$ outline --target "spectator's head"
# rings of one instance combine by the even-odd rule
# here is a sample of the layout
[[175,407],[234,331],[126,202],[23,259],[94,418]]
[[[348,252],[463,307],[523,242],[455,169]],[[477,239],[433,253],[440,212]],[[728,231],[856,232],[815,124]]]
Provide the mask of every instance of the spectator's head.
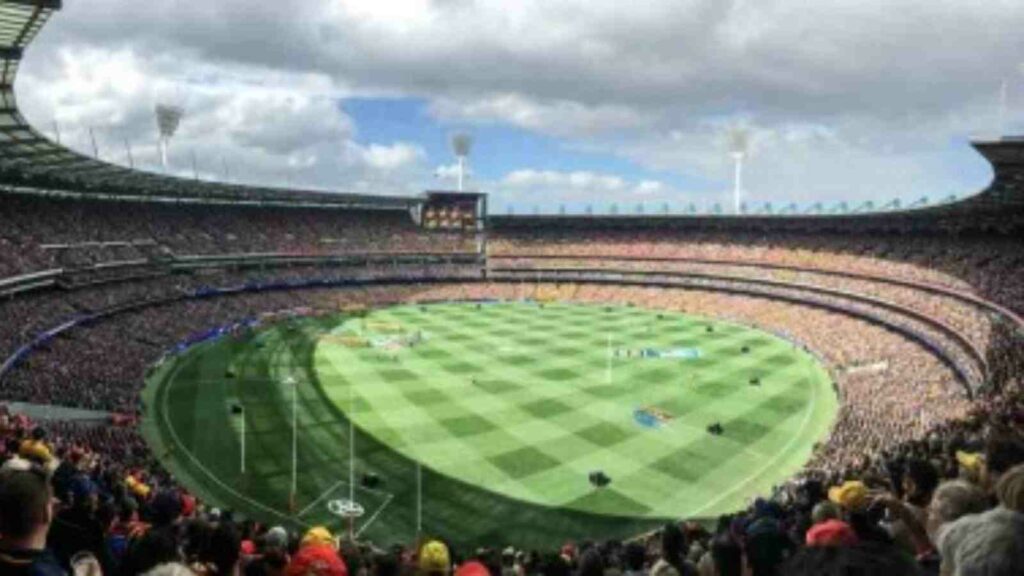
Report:
[[437,540],[431,540],[422,545],[419,551],[418,560],[419,569],[421,576],[444,576],[450,573],[451,567],[451,561],[448,547],[442,542]]
[[581,555],[578,576],[603,576],[604,572],[604,562],[600,553],[596,547],[591,547]]
[[991,489],[998,481],[1000,476],[1011,468],[1024,462],[1024,438],[1009,431],[1000,429],[991,433],[987,439],[985,447],[985,463],[983,475],[985,485]]
[[661,556],[670,564],[675,564],[682,561],[688,550],[685,533],[681,529],[677,523],[667,523],[663,528],[661,534]]
[[179,551],[178,542],[172,530],[165,528],[155,528],[149,530],[129,547],[123,573],[128,574],[144,573],[158,567],[165,565],[177,566],[182,559]]
[[235,568],[240,558],[240,538],[233,524],[227,523],[221,523],[211,530],[206,544],[200,554],[200,558],[204,564],[215,566],[217,574],[230,575],[235,573]]
[[864,483],[860,481],[847,481],[840,485],[830,488],[828,492],[829,500],[848,512],[863,510],[868,505],[868,490]]
[[78,474],[73,479],[71,483],[70,489],[72,500],[72,505],[77,508],[91,510],[95,510],[98,504],[98,490],[96,485],[86,474]]
[[640,542],[631,542],[625,545],[623,556],[623,563],[626,570],[637,572],[643,570],[646,559],[646,549]]
[[928,509],[928,516],[926,524],[926,529],[931,540],[935,543],[939,529],[942,525],[952,522],[965,515],[983,512],[988,506],[987,498],[982,490],[976,486],[964,480],[953,480],[944,482],[938,486],[934,493]]
[[154,525],[161,526],[166,526],[174,523],[180,518],[182,510],[182,505],[179,493],[175,490],[168,489],[159,491],[153,498],[151,505],[151,518]]
[[568,561],[563,554],[554,553],[550,553],[543,556],[540,560],[539,572],[543,576],[570,576],[571,569]]
[[286,572],[286,576],[347,576],[348,572],[347,567],[338,552],[336,542],[331,534],[326,528],[317,526],[311,529],[303,537],[298,551],[289,564]]
[[938,547],[942,560],[942,573],[959,576],[1019,576],[1021,568],[1024,564],[1024,515],[1000,507],[984,513],[968,515],[942,527],[939,532]]
[[869,575],[902,576],[914,576],[921,573],[914,559],[896,547],[876,544],[861,544],[854,546],[807,547],[801,550],[784,565],[781,573],[787,576],[865,576]]
[[830,520],[840,519],[841,512],[834,502],[826,501],[818,503],[813,507],[811,517],[812,523],[817,524]]
[[44,547],[48,530],[53,518],[52,493],[46,474],[38,467],[33,466],[23,470],[7,469],[0,471],[0,534],[9,546],[28,549],[40,549]]
[[911,459],[906,463],[902,479],[902,487],[908,501],[916,506],[922,507],[927,506],[939,481],[938,471],[929,461],[918,459]]
[[1014,467],[1002,474],[995,488],[996,495],[1001,505],[1006,508],[1020,513],[1024,513],[1024,463]]
[[714,572],[715,576],[742,576],[743,572],[743,560],[742,549],[739,544],[734,538],[727,534],[721,534],[712,541],[710,554],[713,560]]
[[484,563],[478,560],[473,560],[462,563],[455,572],[455,576],[491,576],[491,572]]
[[399,557],[393,552],[375,554],[372,558],[370,576],[398,576],[401,572],[401,565]]
[[851,526],[845,522],[835,519],[831,519],[816,524],[807,532],[805,541],[807,546],[853,546],[858,542],[858,538],[855,532]]
[[264,537],[264,548],[268,550],[287,550],[289,540],[287,531],[284,527],[278,526],[274,526],[268,530]]

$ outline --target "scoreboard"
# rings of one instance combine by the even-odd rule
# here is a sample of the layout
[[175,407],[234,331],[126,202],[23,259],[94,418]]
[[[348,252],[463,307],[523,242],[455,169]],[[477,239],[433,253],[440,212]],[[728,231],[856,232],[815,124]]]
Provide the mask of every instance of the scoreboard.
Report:
[[421,208],[420,219],[422,227],[427,230],[446,231],[460,231],[469,232],[479,230],[483,225],[483,220],[486,208],[486,195],[477,193],[428,191]]

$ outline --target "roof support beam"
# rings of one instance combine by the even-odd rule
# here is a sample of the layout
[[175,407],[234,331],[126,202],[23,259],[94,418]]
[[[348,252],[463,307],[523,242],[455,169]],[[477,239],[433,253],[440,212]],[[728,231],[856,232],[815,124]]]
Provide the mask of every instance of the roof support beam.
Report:
[[5,60],[20,60],[23,54],[23,50],[19,47],[0,47],[0,59]]
[[55,10],[60,10],[62,7],[62,0],[6,0],[6,4],[14,4],[28,7]]

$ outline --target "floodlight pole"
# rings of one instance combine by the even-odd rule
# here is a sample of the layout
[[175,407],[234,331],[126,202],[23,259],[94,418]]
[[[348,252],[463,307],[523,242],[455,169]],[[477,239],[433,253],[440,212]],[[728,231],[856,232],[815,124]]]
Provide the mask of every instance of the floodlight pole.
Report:
[[1008,93],[1008,81],[1004,78],[1001,83],[1000,93],[999,97],[998,124],[999,137],[1001,137],[1007,133],[1006,128],[1007,105]]
[[54,133],[55,135],[55,142],[58,144],[62,143],[61,142],[61,135],[58,122],[55,119],[53,122]]
[[241,418],[241,425],[240,444],[241,448],[240,453],[240,470],[243,475],[246,473],[246,418],[244,407],[242,407]]
[[741,211],[742,172],[744,155],[740,152],[733,152],[734,164],[734,189],[733,193],[734,207],[735,214],[739,215]]
[[94,155],[94,158],[98,159],[99,157],[98,148],[93,128],[89,126],[89,133],[92,147]]
[[460,193],[464,191],[464,183],[465,161],[465,156],[460,156],[457,158],[458,166],[458,178],[457,189]]
[[167,170],[168,163],[167,152],[167,142],[165,137],[161,136],[158,143],[160,151],[161,159],[161,165],[165,173]]
[[134,161],[132,153],[128,139],[124,137],[124,141],[126,153],[130,168],[134,169]]

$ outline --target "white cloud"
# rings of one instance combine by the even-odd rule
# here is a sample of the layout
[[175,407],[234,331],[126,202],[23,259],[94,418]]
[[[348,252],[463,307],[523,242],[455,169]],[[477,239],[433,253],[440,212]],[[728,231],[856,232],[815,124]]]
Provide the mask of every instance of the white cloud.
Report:
[[459,99],[446,97],[435,100],[431,106],[432,115],[446,121],[495,122],[507,124],[532,131],[560,136],[582,137],[636,129],[650,125],[653,120],[626,106],[616,105],[604,105],[590,106],[577,102],[558,100],[542,102],[534,101],[518,94],[502,94],[480,98]]
[[[57,123],[64,144],[92,155],[90,127],[95,135],[102,159],[124,164],[128,162],[126,145],[130,146],[136,167],[160,172],[157,131],[153,116],[156,103],[169,103],[182,106],[186,113],[169,147],[169,172],[191,176],[194,162],[200,176],[252,183],[344,190],[369,187],[367,182],[379,184],[382,189],[406,193],[417,191],[415,171],[426,155],[421,146],[408,142],[379,143],[359,141],[353,119],[343,111],[330,79],[320,74],[267,71],[247,66],[216,67],[200,62],[185,65],[174,55],[147,62],[130,49],[76,48],[65,46],[50,55],[50,66],[25,67],[19,76],[19,102],[29,121],[45,130]],[[183,81],[176,71],[186,67],[192,75]]]
[[358,157],[367,165],[377,170],[390,171],[407,168],[417,164],[425,158],[425,152],[419,145],[403,142],[398,142],[388,146],[376,144],[357,149]]
[[643,180],[636,185],[633,190],[636,195],[649,195],[661,192],[665,189],[665,185],[659,181]]
[[[498,124],[556,137],[563,147],[611,154],[691,182],[688,194],[711,198],[728,190],[732,164],[722,148],[722,127],[739,118],[757,129],[746,172],[751,200],[872,199],[968,192],[987,183],[985,164],[964,144],[968,133],[994,128],[999,81],[1010,78],[1010,125],[1024,129],[1024,82],[1017,72],[1024,21],[1024,3],[1015,1],[905,0],[896,9],[886,0],[742,2],[738,0],[649,0],[626,9],[613,0],[355,0],[340,2],[221,0],[210,2],[92,0],[65,3],[30,49],[20,73],[18,96],[31,121],[46,130],[56,118],[69,145],[88,151],[85,125],[95,126],[103,155],[121,159],[124,137],[132,141],[140,163],[155,165],[153,103],[180,93],[189,112],[171,152],[179,169],[190,163],[181,156],[194,149],[202,171],[216,174],[224,157],[232,173],[263,181],[334,187],[369,187],[374,181],[395,191],[417,189],[416,178],[429,178],[421,142],[381,142],[372,134],[364,134],[335,102],[347,96],[403,96],[427,101],[432,118],[447,123]],[[566,178],[537,183],[579,194],[580,186],[606,193],[666,195],[638,182],[613,183],[606,174],[576,185]]]
[[501,183],[509,188],[522,189],[542,189],[552,191],[562,190],[577,192],[581,191],[598,192],[618,192],[626,190],[628,186],[627,182],[619,176],[603,174],[586,171],[563,172],[548,170],[519,169],[506,174]]

